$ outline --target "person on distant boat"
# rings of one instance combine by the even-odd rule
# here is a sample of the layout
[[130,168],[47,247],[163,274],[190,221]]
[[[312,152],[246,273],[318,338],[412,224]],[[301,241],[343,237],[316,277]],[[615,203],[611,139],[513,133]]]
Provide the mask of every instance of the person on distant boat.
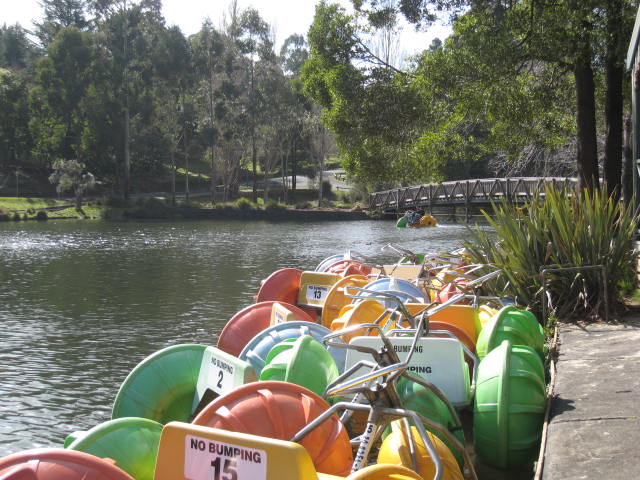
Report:
[[423,215],[418,211],[408,210],[405,214],[406,219],[407,217],[407,225],[410,226],[414,226],[419,224],[420,219]]

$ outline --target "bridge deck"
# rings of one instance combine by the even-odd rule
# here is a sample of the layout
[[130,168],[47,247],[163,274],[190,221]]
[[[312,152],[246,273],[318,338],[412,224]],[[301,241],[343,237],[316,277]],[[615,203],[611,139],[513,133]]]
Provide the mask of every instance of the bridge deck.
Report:
[[486,205],[502,199],[506,199],[514,203],[525,203],[531,201],[535,194],[544,195],[547,188],[552,187],[559,189],[575,190],[577,183],[577,178],[553,177],[514,177],[512,178],[497,178],[461,180],[412,186],[372,193],[369,197],[369,209],[391,213],[396,213],[412,208],[420,207],[430,209],[441,206],[462,206],[468,208],[473,205]]

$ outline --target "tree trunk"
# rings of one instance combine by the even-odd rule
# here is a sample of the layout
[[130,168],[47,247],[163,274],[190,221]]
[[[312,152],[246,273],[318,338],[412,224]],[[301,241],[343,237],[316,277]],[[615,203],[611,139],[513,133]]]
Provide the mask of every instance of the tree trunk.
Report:
[[622,180],[623,116],[623,65],[619,62],[617,53],[620,49],[620,3],[615,0],[609,2],[607,16],[606,59],[606,83],[605,116],[606,133],[604,151],[604,159],[603,164],[606,193],[613,196],[616,201],[621,197]]
[[589,41],[584,39],[580,54],[578,54],[574,68],[576,87],[577,113],[577,170],[580,190],[585,189],[599,189],[595,106],[595,89],[592,66]]
[[319,172],[318,176],[319,180],[318,205],[318,207],[322,207],[323,199],[323,181],[325,154],[325,129],[321,125],[320,140],[320,149],[319,168]]
[[285,205],[288,204],[288,158],[289,154],[287,151],[286,155],[281,149],[280,153],[281,167],[282,193],[283,195],[283,202]]
[[130,186],[130,115],[128,105],[124,111],[124,183],[123,187],[124,191],[124,199],[127,200],[129,199]]
[[633,188],[633,166],[632,143],[632,137],[631,133],[632,129],[631,116],[626,114],[624,121],[624,157],[621,180],[622,186],[622,197],[624,204],[628,206],[632,204]]
[[257,162],[256,139],[256,119],[254,91],[254,63],[252,59],[251,64],[251,131],[252,153],[252,179],[253,181],[252,198],[253,203],[257,202]]
[[[210,148],[211,154],[211,171],[210,176],[211,183],[210,200],[212,204],[215,204],[215,190],[216,186],[215,163],[215,142],[212,136]],[[215,115],[214,108],[213,92],[214,90],[214,76],[212,67],[210,67],[209,82],[209,111],[212,134],[213,136]],[[210,65],[212,62],[210,58]]]
[[211,149],[211,161],[210,194],[210,200],[212,204],[215,204],[215,194],[216,184],[215,165],[214,158],[215,148],[212,142]]
[[190,199],[189,182],[189,153],[188,134],[188,130],[187,125],[185,122],[184,139],[184,145],[185,167],[185,203],[189,203]]
[[291,185],[291,189],[295,192],[297,187],[297,158],[296,154],[297,146],[297,142],[295,138],[292,144],[291,159],[292,166],[291,171],[292,181]]
[[172,175],[171,178],[171,191],[172,205],[175,206],[176,204],[176,169],[175,158],[173,149],[172,147],[170,152],[171,170]]

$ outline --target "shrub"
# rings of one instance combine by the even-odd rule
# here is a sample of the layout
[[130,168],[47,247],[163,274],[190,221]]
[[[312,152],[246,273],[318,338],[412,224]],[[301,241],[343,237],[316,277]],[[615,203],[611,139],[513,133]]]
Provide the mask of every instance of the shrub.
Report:
[[128,205],[128,201],[121,197],[110,197],[106,199],[106,204],[108,207],[119,208],[126,208]]
[[255,205],[249,199],[245,197],[240,197],[236,202],[236,207],[240,209],[241,210],[245,210],[254,209]]
[[[520,303],[537,312],[541,311],[542,289],[540,274],[542,268],[578,267],[604,265],[607,293],[611,301],[621,301],[620,287],[629,276],[629,270],[634,265],[635,255],[631,245],[638,218],[632,214],[631,208],[604,196],[601,192],[582,191],[582,195],[569,195],[558,190],[547,190],[544,200],[538,197],[523,209],[506,203],[495,204],[491,215],[483,212],[487,221],[495,230],[495,234],[479,227],[471,231],[471,241],[466,244],[474,262],[493,264],[504,271],[503,279],[492,284],[493,294],[499,295],[508,281],[510,290]],[[545,283],[556,318],[574,314],[598,315],[604,310],[603,288],[600,270],[552,270]]]
[[330,181],[326,180],[325,179],[322,183],[322,187],[323,199],[327,200],[331,200],[335,199],[335,196],[332,190],[332,186]]
[[0,221],[10,221],[10,218],[9,214],[1,210],[0,211]]
[[285,210],[286,206],[274,200],[270,200],[266,203],[265,208],[265,210]]
[[15,212],[12,217],[12,220],[15,221],[20,221],[21,219],[21,215],[17,212]]
[[141,198],[136,201],[136,205],[132,208],[128,209],[123,212],[123,216],[131,218],[144,219],[164,219],[171,218],[172,212],[171,208],[163,200],[155,198]]
[[44,210],[39,210],[36,215],[36,220],[40,220],[40,221],[49,219],[48,218],[48,215],[46,211]]

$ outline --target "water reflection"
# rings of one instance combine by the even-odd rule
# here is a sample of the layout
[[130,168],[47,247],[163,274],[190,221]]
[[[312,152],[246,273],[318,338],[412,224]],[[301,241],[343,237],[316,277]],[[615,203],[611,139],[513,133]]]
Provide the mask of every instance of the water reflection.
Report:
[[110,418],[110,409],[120,384],[137,363],[160,348],[181,343],[215,344],[219,332],[233,314],[252,302],[262,279],[279,268],[290,267],[312,270],[326,257],[352,250],[383,263],[397,260],[397,253],[380,249],[391,241],[417,252],[447,251],[457,248],[466,228],[448,224],[432,229],[396,229],[392,222],[375,221],[310,223],[229,222],[123,223],[61,221],[0,224],[0,324],[3,330],[0,345],[0,456],[38,446],[61,446],[66,435],[76,430],[86,429]]

